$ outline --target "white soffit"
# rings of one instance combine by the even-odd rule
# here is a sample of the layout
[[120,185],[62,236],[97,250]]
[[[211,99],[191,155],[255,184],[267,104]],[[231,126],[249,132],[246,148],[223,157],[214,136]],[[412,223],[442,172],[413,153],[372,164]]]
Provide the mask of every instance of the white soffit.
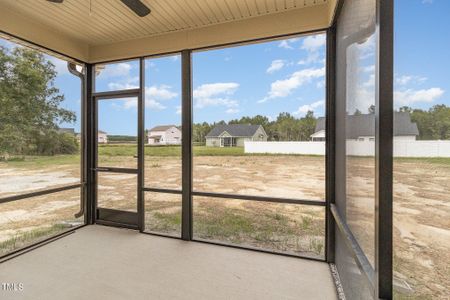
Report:
[[0,31],[7,33],[86,62],[92,62],[169,52],[267,37],[323,29],[329,26],[333,15],[336,0],[154,0],[141,0],[153,11],[143,18],[136,15],[119,0],[65,0],[60,4],[54,3],[44,0],[0,0]]

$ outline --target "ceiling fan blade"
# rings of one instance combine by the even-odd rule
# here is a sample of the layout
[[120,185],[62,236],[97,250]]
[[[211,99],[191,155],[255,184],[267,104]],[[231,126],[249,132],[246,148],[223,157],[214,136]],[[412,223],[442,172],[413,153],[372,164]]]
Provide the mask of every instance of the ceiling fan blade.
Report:
[[47,1],[55,3],[63,3],[64,0],[47,0]]
[[139,16],[142,17],[143,17],[149,14],[151,11],[148,7],[139,0],[121,0],[122,4],[123,3]]

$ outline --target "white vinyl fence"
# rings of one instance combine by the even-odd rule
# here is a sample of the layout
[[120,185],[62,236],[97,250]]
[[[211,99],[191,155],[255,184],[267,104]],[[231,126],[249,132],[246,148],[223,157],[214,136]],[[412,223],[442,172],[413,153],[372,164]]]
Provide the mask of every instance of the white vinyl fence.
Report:
[[[245,149],[245,153],[263,153],[286,154],[322,155],[325,155],[325,142],[258,142],[246,141],[244,145]],[[394,157],[450,157],[450,140],[410,141],[398,140],[394,141]],[[375,143],[372,141],[347,141],[347,155],[364,156],[374,156]]]

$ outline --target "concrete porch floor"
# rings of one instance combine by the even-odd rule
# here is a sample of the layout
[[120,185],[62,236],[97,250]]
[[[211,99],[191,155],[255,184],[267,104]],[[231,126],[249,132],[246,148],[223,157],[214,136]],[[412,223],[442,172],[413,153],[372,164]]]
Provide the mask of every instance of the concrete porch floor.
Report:
[[328,264],[319,262],[212,245],[147,235],[130,230],[95,225],[84,227],[67,236],[0,264],[0,283],[23,283],[23,291],[0,291],[0,299],[174,299],[337,299],[335,288]]

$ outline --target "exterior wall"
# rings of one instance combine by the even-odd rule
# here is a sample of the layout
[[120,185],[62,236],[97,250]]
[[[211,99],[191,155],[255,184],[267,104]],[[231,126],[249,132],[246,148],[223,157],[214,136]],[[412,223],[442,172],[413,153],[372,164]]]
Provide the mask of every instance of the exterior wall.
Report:
[[[247,141],[245,144],[245,153],[268,153],[291,154],[320,155],[325,155],[325,142],[257,142]],[[450,140],[441,141],[437,140],[426,141],[404,140],[394,140],[394,157],[450,157]],[[347,140],[346,142],[348,155],[359,156],[374,156],[374,141],[363,141]]]
[[[253,136],[251,140],[256,141],[267,141],[267,135],[263,129],[261,128],[263,127],[259,127],[258,129]],[[262,134],[262,138],[261,136]]]
[[[171,128],[170,128],[165,131],[151,131],[147,134],[149,135],[148,141],[148,144],[153,145],[180,145],[181,143],[181,131],[177,128],[173,127]],[[151,136],[161,136],[160,140],[159,142],[155,142],[155,140],[151,138],[150,137]]]
[[108,142],[107,134],[99,133],[98,134],[98,143],[101,144],[107,144]]
[[239,147],[244,147],[245,142],[248,142],[252,140],[251,138],[247,137],[238,137],[240,138],[236,138],[236,146]]
[[321,130],[319,131],[314,133],[310,136],[312,141],[324,141],[325,139],[325,130]]
[[166,144],[179,145],[181,144],[182,136],[181,132],[178,128],[174,127],[167,130],[166,129],[164,140]]
[[213,147],[220,147],[220,139],[215,137],[207,137],[206,140],[206,146]]

